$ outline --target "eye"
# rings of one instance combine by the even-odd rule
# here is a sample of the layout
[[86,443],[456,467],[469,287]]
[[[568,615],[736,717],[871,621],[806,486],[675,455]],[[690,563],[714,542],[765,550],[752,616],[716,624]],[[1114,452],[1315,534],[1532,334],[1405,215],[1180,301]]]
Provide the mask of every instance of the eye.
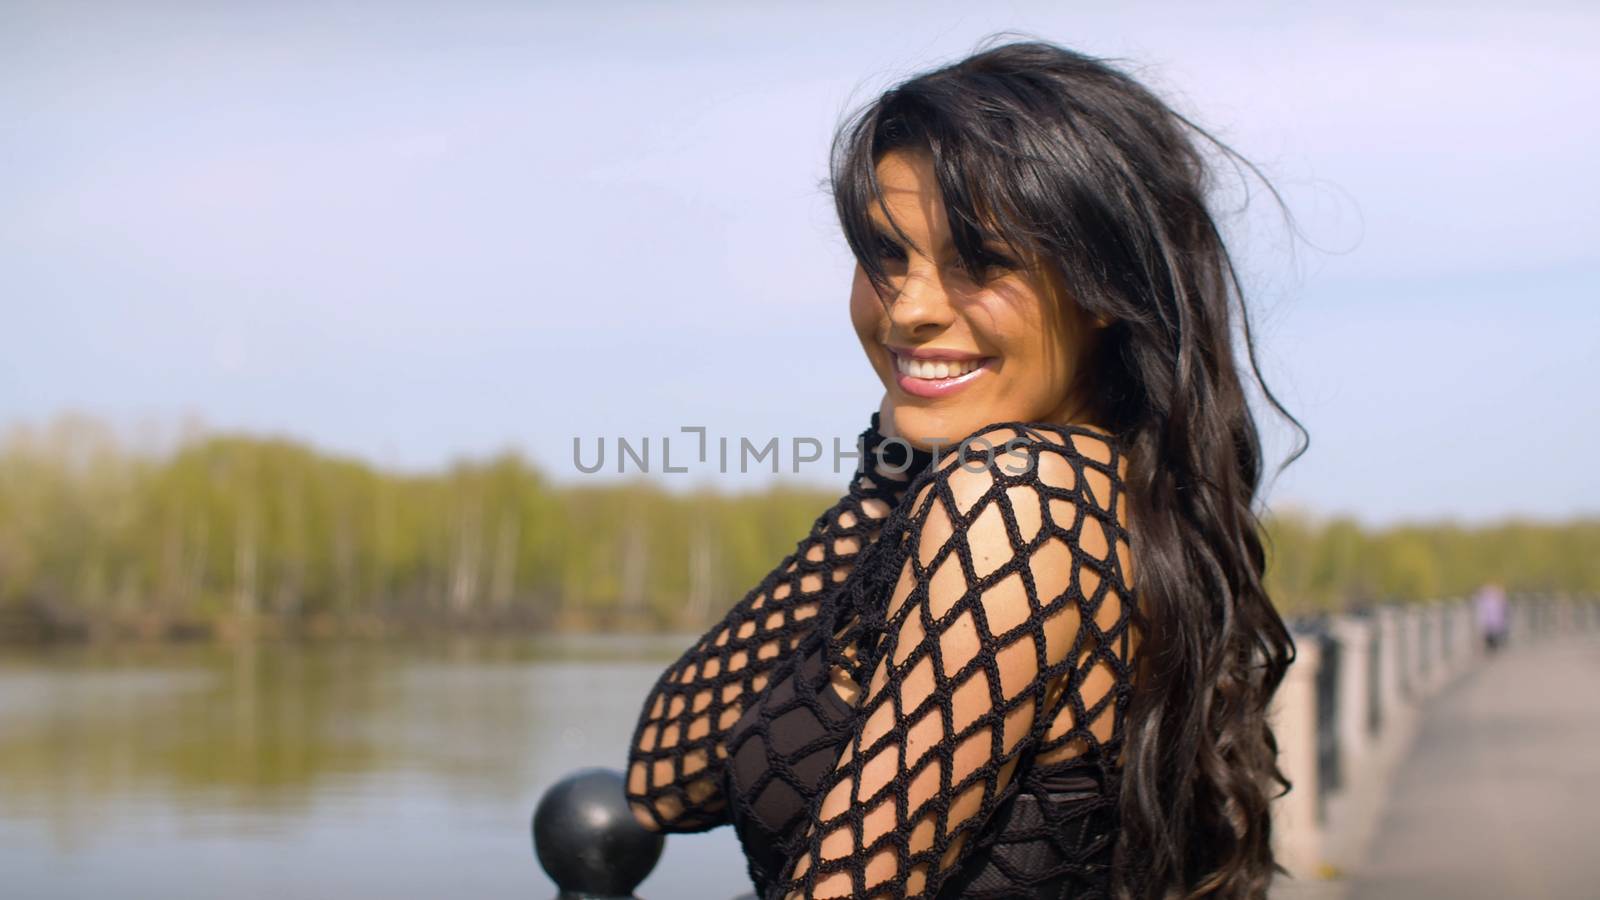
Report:
[[909,265],[907,252],[903,246],[881,234],[877,234],[873,237],[869,248],[869,252],[878,269],[888,278],[899,279],[905,275]]
[[907,257],[904,248],[894,241],[882,235],[878,235],[874,238],[872,252],[877,259],[889,261],[905,261]]
[[1015,258],[1004,252],[986,247],[980,249],[975,261],[974,272],[969,273],[976,284],[986,284],[1004,277],[1023,268]]
[[1020,263],[1014,258],[1006,253],[986,248],[980,255],[979,261],[985,270],[994,270],[1015,271],[1021,268]]

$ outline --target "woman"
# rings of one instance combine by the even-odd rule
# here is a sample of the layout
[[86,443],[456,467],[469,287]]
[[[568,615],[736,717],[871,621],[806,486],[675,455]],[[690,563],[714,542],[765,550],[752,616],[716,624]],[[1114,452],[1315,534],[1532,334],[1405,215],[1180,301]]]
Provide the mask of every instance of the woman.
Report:
[[1274,871],[1268,802],[1284,780],[1264,710],[1294,653],[1291,638],[1262,587],[1263,551],[1252,506],[1260,475],[1260,446],[1233,353],[1237,280],[1206,201],[1209,173],[1194,139],[1206,137],[1136,82],[1105,64],[1043,42],[1000,45],[901,84],[858,113],[835,140],[831,182],[844,233],[858,261],[850,299],[853,325],[887,393],[862,438],[864,454],[848,491],[789,556],[662,676],[642,710],[626,774],[634,814],[651,829],[690,832],[733,823],[762,897],[1264,897]]

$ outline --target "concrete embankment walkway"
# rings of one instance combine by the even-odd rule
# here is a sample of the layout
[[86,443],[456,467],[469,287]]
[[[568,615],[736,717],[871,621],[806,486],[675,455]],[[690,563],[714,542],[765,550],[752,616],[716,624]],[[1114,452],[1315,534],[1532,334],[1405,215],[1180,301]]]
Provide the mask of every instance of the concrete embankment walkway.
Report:
[[1518,645],[1480,663],[1422,705],[1414,743],[1389,782],[1388,795],[1364,860],[1347,873],[1346,896],[1360,900],[1431,900],[1435,898],[1600,898],[1600,638],[1587,634],[1545,638]]

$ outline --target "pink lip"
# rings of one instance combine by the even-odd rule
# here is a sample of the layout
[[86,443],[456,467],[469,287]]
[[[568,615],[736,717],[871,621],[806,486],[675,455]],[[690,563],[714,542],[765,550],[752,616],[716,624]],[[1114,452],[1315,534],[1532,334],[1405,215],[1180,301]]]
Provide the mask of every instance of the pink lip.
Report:
[[[890,347],[896,382],[909,395],[925,398],[939,398],[946,397],[961,390],[991,370],[995,358],[960,351],[918,348],[914,350]],[[900,371],[897,360],[893,358],[900,356],[923,360],[968,361],[981,360],[980,365],[972,371],[958,377],[939,379],[926,379],[913,377]]]
[[985,359],[985,355],[956,350],[936,348],[914,348],[900,347],[885,344],[886,348],[894,355],[915,359],[930,360],[961,361]]

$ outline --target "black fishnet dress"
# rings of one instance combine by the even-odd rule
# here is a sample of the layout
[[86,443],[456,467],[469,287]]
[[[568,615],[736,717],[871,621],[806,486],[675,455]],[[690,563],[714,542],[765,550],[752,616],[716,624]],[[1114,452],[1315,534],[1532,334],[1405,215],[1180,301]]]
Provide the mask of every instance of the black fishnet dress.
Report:
[[741,841],[760,897],[1093,897],[1106,895],[1116,836],[1124,718],[1131,695],[1139,625],[1133,592],[1122,453],[1107,436],[1080,426],[1014,423],[989,426],[935,459],[920,450],[908,458],[880,436],[876,414],[862,439],[865,452],[847,493],[780,564],[663,674],[642,708],[627,767],[628,794],[638,814],[662,831],[697,832],[731,822]]

